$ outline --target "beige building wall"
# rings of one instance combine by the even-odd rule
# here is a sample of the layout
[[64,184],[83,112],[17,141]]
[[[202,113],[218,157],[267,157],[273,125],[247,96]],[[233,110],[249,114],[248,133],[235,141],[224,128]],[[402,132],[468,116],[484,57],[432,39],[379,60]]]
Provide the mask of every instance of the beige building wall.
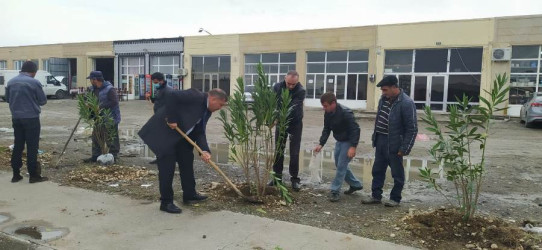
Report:
[[241,76],[241,68],[244,63],[239,53],[239,35],[214,35],[210,36],[189,36],[184,38],[184,67],[190,71],[184,79],[182,88],[187,89],[191,87],[192,73],[191,71],[192,67],[192,56],[213,55],[230,55],[231,65],[231,73],[230,78],[231,86],[230,90],[234,91],[236,85],[235,83],[237,77]]
[[60,58],[75,58],[77,61],[77,82],[79,87],[88,86],[90,83],[85,79],[94,68],[93,58],[107,57],[110,58],[114,57],[113,46],[112,42],[88,42],[84,43],[74,43],[62,44],[40,45],[31,46],[9,47],[0,47],[0,60],[6,60],[8,69],[14,69],[13,60],[39,60],[39,69],[44,69],[43,60],[53,57]]
[[[384,71],[385,55],[385,51],[391,49],[414,49],[437,48],[478,47],[483,47],[482,69],[481,82],[481,89],[487,89],[492,81],[490,76],[491,72],[491,48],[490,44],[494,36],[494,20],[490,18],[484,19],[453,21],[431,22],[404,24],[388,25],[378,26],[377,37],[377,46],[376,70],[377,82],[382,79]],[[375,87],[374,96],[380,96],[380,90]],[[378,102],[378,98],[375,98],[374,108]],[[480,91],[483,96],[484,91]]]

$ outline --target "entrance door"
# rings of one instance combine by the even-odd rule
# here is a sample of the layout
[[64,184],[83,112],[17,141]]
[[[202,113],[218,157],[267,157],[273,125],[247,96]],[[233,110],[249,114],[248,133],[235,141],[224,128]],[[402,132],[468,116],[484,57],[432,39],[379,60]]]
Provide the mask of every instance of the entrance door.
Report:
[[414,101],[416,105],[417,109],[424,109],[428,104],[432,110],[439,111],[445,111],[446,107],[446,103],[445,99],[447,90],[447,80],[446,76],[438,75],[419,75],[415,76],[414,85]]
[[136,76],[134,75],[128,75],[128,83],[126,87],[127,95],[129,100],[131,100],[135,99],[135,86]]
[[345,99],[346,83],[346,75],[327,75],[326,78],[326,83],[325,92],[329,92],[333,91],[333,93],[335,93],[337,100],[341,100]]
[[218,74],[216,73],[212,73],[208,74],[205,74],[204,77],[204,82],[202,92],[206,92],[214,88],[219,88]]

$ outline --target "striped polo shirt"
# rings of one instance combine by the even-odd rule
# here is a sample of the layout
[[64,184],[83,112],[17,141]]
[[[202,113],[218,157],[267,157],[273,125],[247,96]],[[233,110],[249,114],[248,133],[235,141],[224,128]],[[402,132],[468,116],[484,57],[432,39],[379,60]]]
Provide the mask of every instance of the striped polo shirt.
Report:
[[383,103],[381,108],[378,112],[376,124],[376,132],[380,134],[388,135],[388,125],[389,115],[393,101],[394,100],[390,100],[390,98],[386,98]]

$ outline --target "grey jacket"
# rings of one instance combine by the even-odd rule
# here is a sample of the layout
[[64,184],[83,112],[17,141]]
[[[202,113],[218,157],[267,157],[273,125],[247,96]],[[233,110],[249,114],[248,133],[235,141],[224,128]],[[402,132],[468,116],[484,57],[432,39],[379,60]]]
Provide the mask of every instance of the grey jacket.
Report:
[[[416,107],[412,99],[402,91],[392,105],[391,108],[388,120],[388,149],[390,154],[397,154],[400,150],[405,155],[410,154],[412,147],[413,147],[418,130],[417,125]],[[376,124],[377,120],[375,120],[375,130],[372,136],[372,143],[373,147],[376,147]],[[377,107],[379,112],[386,97],[382,96]]]
[[12,119],[39,118],[41,111],[40,105],[41,107],[47,103],[47,99],[43,91],[41,83],[26,73],[20,73],[19,75],[13,78],[7,83],[6,88],[5,98],[9,105],[12,116]]

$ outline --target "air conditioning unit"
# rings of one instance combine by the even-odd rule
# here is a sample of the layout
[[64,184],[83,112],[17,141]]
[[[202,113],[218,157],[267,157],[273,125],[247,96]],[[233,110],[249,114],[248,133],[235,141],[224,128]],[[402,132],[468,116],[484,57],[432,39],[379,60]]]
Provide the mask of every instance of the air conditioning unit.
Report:
[[189,70],[185,68],[179,68],[178,70],[178,74],[183,76],[187,76],[189,72]]
[[512,54],[511,48],[494,48],[492,51],[492,61],[509,61],[511,58],[511,52]]

